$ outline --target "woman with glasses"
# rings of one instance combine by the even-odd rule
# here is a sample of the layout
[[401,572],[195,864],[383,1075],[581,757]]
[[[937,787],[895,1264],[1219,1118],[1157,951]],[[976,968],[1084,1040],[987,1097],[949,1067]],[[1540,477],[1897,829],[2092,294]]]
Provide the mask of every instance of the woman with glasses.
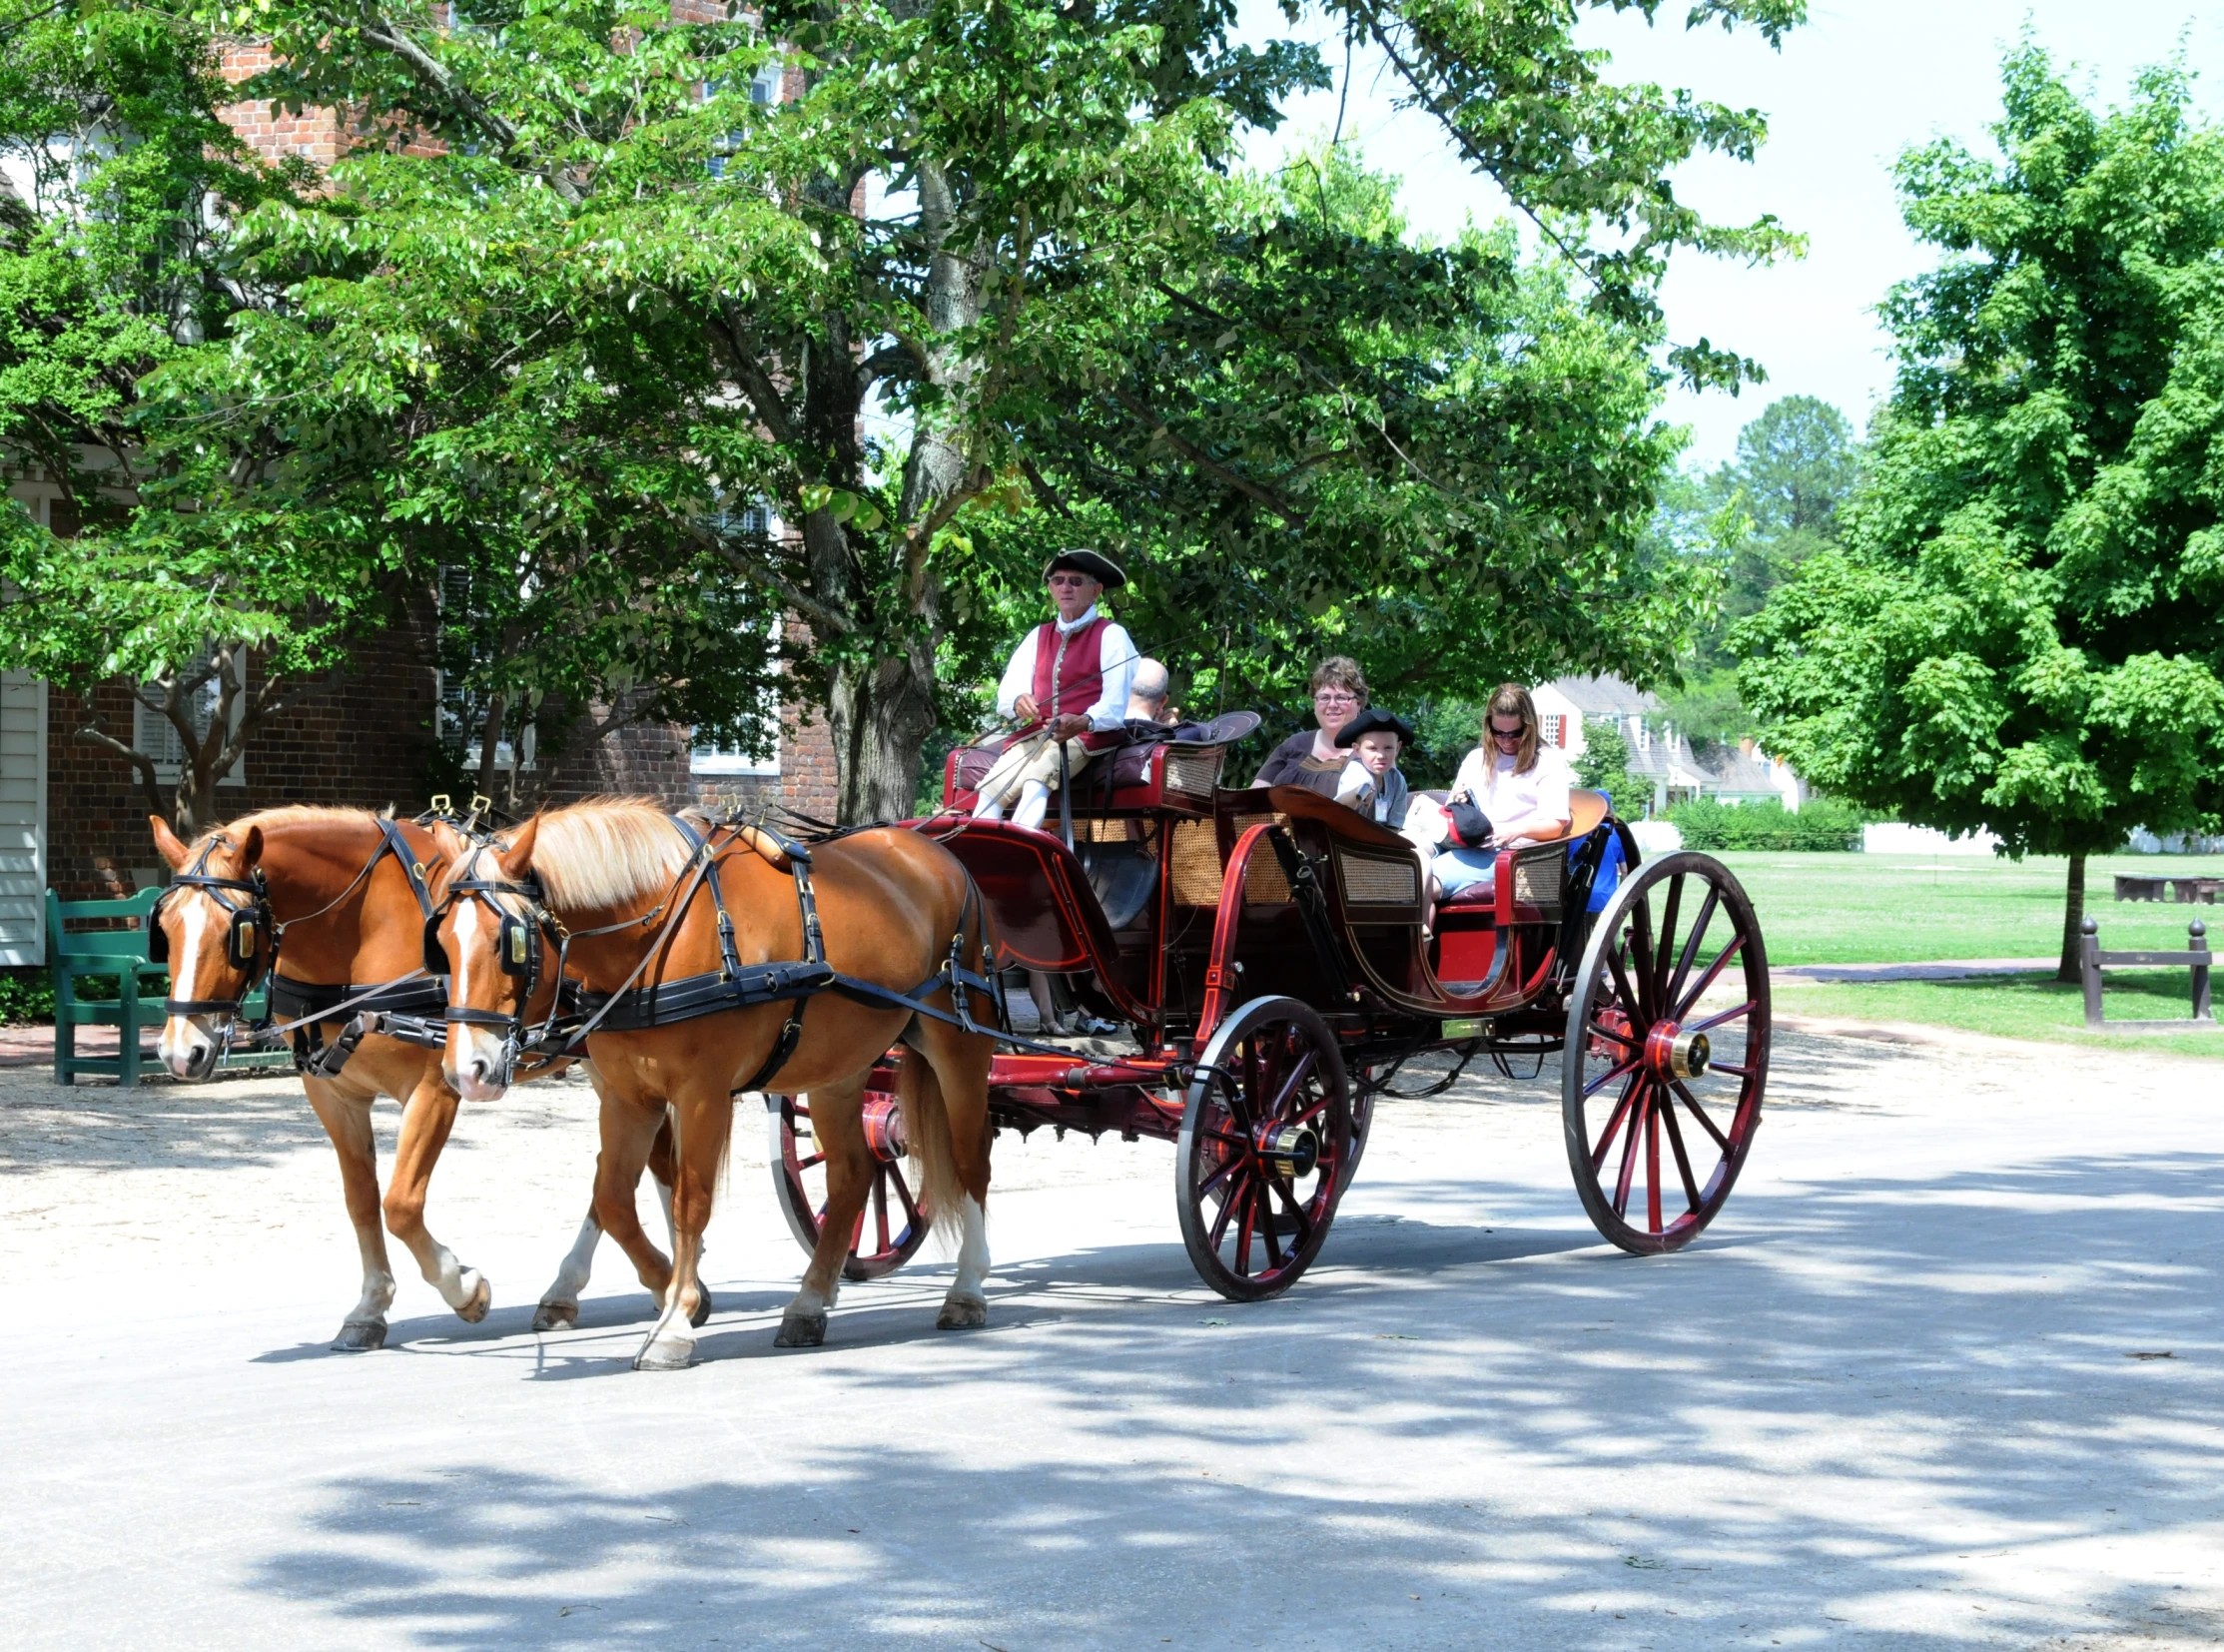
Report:
[[1310,687],[1316,730],[1298,732],[1273,750],[1251,784],[1255,786],[1299,785],[1334,798],[1351,753],[1336,743],[1336,737],[1368,704],[1368,689],[1357,661],[1345,656],[1333,656],[1322,661],[1311,674]]
[[1451,802],[1473,801],[1490,824],[1489,847],[1447,847],[1437,854],[1432,867],[1436,893],[1448,897],[1490,879],[1499,850],[1566,835],[1573,821],[1570,794],[1575,776],[1557,748],[1540,744],[1538,717],[1528,690],[1510,682],[1493,692],[1484,717],[1483,744],[1467,755],[1456,776]]

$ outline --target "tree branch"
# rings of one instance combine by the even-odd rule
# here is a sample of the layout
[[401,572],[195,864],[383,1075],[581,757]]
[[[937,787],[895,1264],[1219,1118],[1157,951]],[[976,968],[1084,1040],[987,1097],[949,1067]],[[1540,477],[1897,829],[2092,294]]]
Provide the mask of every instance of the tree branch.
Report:
[[546,168],[518,155],[522,136],[517,127],[491,108],[400,27],[374,8],[367,8],[362,38],[400,59],[417,83],[449,106],[458,116],[492,138],[501,149],[504,160],[544,178],[566,204],[578,204],[583,198],[577,186],[557,170]]
[[127,759],[135,767],[151,811],[176,829],[175,810],[164,805],[161,796],[159,779],[154,761],[134,747],[118,740],[106,733],[96,721],[80,727],[76,732],[75,737]]
[[1111,392],[1112,399],[1138,418],[1151,425],[1153,434],[1165,440],[1192,463],[1274,513],[1293,527],[1302,527],[1307,519],[1305,513],[1273,491],[1221,464],[1171,429],[1170,425],[1145,404],[1128,393],[1115,389]]

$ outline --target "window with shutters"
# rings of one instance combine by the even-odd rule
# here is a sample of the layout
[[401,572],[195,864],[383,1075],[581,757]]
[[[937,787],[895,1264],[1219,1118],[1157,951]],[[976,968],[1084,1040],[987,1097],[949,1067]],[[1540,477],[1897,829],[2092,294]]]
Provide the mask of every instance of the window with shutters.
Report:
[[[457,563],[440,567],[437,591],[441,618],[440,667],[435,670],[438,739],[461,750],[461,766],[475,771],[480,763],[483,731],[489,704],[486,694],[467,687],[471,649],[488,628],[475,622],[471,569]],[[498,738],[493,768],[507,772],[518,765],[520,746],[524,771],[536,769],[536,726],[528,722],[513,741]]]
[[[754,741],[703,741],[690,744],[690,772],[697,775],[737,775],[776,776],[781,772],[779,748],[780,734],[779,707],[775,695],[767,694],[757,721]],[[775,520],[768,506],[759,504],[739,513],[721,513],[718,528],[757,538],[769,537],[775,529]],[[772,628],[777,639],[777,625]]]
[[[186,763],[186,749],[177,727],[164,712],[135,697],[132,745],[154,760],[158,783],[176,784]],[[192,694],[186,711],[196,739],[205,737],[222,701],[221,683],[213,676]],[[244,756],[217,782],[221,787],[246,785],[246,761]],[[206,667],[212,655],[212,648],[205,646],[179,673],[188,676]],[[232,728],[236,732],[244,707],[244,697],[235,702]],[[144,684],[142,692],[159,698],[163,692],[156,684]]]
[[1540,718],[1543,743],[1556,747],[1565,746],[1563,713],[1541,713]]

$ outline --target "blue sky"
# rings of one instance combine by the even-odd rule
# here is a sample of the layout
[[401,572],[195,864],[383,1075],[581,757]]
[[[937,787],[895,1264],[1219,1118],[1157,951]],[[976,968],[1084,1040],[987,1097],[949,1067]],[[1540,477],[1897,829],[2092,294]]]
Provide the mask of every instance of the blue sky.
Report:
[[[1614,51],[1616,79],[1657,81],[1769,116],[1772,141],[1753,167],[1701,159],[1678,176],[1680,193],[1718,219],[1739,222],[1770,211],[1812,238],[1805,262],[1757,271],[1688,256],[1679,262],[1663,293],[1674,337],[1704,337],[1762,361],[1771,381],[1740,397],[1671,395],[1666,415],[1693,427],[1692,459],[1711,464],[1731,456],[1739,428],[1777,395],[1808,394],[1835,402],[1859,423],[1890,379],[1872,309],[1889,285],[1932,262],[1899,223],[1888,168],[1901,149],[1946,134],[1989,151],[1988,125],[1998,117],[1997,62],[2028,20],[2039,41],[2106,102],[2122,101],[2138,68],[2169,58],[2183,40],[2204,112],[2224,110],[2224,8],[2181,0],[1811,0],[1811,22],[1774,53],[1754,37],[1682,30],[1683,5],[1666,0],[1659,28],[1630,16],[1587,24],[1587,41]],[[1343,132],[1362,141],[1371,164],[1404,177],[1403,206],[1416,229],[1448,236],[1471,216],[1487,221],[1504,211],[1503,196],[1462,168],[1423,117],[1394,109],[1392,84],[1363,52],[1354,62]],[[1269,165],[1288,144],[1327,132],[1336,119],[1336,92],[1302,99],[1279,134],[1254,138],[1252,161]],[[1244,37],[1329,39],[1334,31],[1315,15],[1290,28],[1270,0],[1243,0]]]

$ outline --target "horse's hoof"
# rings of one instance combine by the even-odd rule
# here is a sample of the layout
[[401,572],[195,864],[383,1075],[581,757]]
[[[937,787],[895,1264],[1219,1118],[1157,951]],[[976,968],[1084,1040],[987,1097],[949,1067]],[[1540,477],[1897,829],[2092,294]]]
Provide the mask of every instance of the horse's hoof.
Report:
[[692,1339],[660,1338],[651,1336],[633,1362],[633,1369],[640,1371],[666,1371],[687,1369],[693,1362],[694,1345]]
[[828,1329],[828,1316],[824,1311],[806,1313],[790,1310],[784,1316],[775,1340],[775,1347],[815,1347],[823,1344]]
[[359,1352],[375,1350],[382,1347],[388,1329],[383,1320],[369,1321],[350,1320],[345,1322],[339,1335],[331,1345],[331,1352]]
[[950,1297],[944,1303],[937,1320],[937,1329],[981,1328],[988,1323],[988,1305],[985,1299]]
[[701,1328],[711,1316],[714,1310],[713,1297],[706,1287],[698,1285],[698,1305],[690,1317],[690,1325],[695,1328]]
[[484,1319],[489,1311],[491,1300],[490,1283],[482,1274],[469,1300],[455,1308],[456,1315],[467,1323],[477,1323]]
[[537,1307],[531,1327],[535,1332],[544,1332],[576,1325],[579,1311],[577,1302],[542,1302]]

